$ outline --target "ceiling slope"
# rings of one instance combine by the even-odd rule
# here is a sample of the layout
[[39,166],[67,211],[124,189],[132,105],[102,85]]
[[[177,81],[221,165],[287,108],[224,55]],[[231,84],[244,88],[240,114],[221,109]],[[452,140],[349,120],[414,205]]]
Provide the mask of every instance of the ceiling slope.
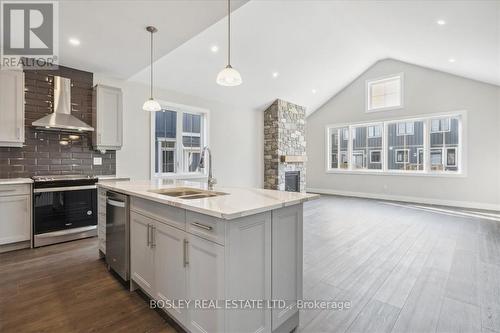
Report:
[[[253,0],[234,12],[232,19],[232,65],[241,72],[243,79],[242,86],[228,88],[218,86],[215,82],[216,75],[225,65],[226,19],[221,20],[157,61],[156,67],[157,86],[227,103],[261,110],[275,99],[280,98],[305,106],[311,113],[378,60],[392,58],[494,84],[500,84],[499,13],[500,1],[279,1],[257,1]],[[130,77],[135,81],[148,82],[148,68]],[[209,50],[212,45],[219,45],[219,53],[214,53]],[[443,27],[435,23],[440,19],[447,21]],[[280,73],[277,77],[273,78],[272,72]],[[454,57],[454,64],[448,61]]]
[[[138,0],[102,0],[96,1],[66,0],[59,3],[60,13],[59,17],[60,53],[60,64],[88,71],[101,73],[116,78],[125,79],[149,65],[149,36],[145,30],[146,26],[153,25],[160,30],[155,36],[155,59],[160,58],[170,52],[208,27],[227,15],[227,2],[223,0],[168,0],[164,1],[154,0],[150,1]],[[234,11],[249,0],[234,0],[231,5]],[[69,44],[69,38],[77,38],[82,44],[76,47]]]

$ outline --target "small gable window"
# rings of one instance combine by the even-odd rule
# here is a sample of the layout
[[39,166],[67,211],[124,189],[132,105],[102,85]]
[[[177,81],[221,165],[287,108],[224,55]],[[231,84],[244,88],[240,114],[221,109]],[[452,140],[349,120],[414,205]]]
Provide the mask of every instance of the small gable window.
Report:
[[367,112],[381,111],[402,108],[403,106],[403,73],[398,74],[372,80],[367,80],[366,85],[366,100]]

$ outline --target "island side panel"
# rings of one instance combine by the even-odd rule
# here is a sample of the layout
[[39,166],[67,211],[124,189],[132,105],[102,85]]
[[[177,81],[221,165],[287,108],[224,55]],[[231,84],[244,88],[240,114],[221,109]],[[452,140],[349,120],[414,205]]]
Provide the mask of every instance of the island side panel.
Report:
[[[225,257],[226,261],[226,294],[228,300],[271,300],[271,212],[266,212],[233,220],[227,221]],[[225,332],[271,332],[271,310],[265,307],[241,310],[233,309],[226,310],[226,319]]]
[[303,204],[300,204],[283,208],[272,211],[272,300],[286,300],[286,308],[274,308],[272,311],[272,328],[273,332],[284,331],[288,331],[298,325],[298,310],[296,306],[297,300],[302,299],[303,252]]

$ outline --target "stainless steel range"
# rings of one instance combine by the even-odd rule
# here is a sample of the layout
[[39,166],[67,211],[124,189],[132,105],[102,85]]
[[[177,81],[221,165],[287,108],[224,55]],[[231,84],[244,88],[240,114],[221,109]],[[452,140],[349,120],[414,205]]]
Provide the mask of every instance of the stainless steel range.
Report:
[[66,175],[62,176],[38,176],[32,177],[34,182],[33,191],[33,246],[36,247],[73,240],[97,235],[97,193],[96,184],[98,179],[92,176],[78,175]]

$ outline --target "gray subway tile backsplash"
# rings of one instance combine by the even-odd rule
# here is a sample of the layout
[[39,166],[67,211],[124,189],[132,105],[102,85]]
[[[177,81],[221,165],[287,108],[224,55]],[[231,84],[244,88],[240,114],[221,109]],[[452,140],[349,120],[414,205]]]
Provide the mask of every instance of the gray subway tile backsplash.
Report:
[[[65,147],[58,142],[69,138],[67,133],[37,130],[31,126],[32,122],[52,112],[53,84],[48,78],[58,75],[72,79],[72,114],[87,123],[92,125],[92,114],[93,74],[61,66],[55,71],[25,71],[25,146],[21,148],[5,147],[0,147],[0,178],[30,177],[36,175],[69,174],[106,175],[116,174],[116,154],[113,150],[103,154],[92,149],[91,134],[87,133],[79,133],[80,139],[71,142]],[[102,165],[93,165],[93,157],[102,157]]]

